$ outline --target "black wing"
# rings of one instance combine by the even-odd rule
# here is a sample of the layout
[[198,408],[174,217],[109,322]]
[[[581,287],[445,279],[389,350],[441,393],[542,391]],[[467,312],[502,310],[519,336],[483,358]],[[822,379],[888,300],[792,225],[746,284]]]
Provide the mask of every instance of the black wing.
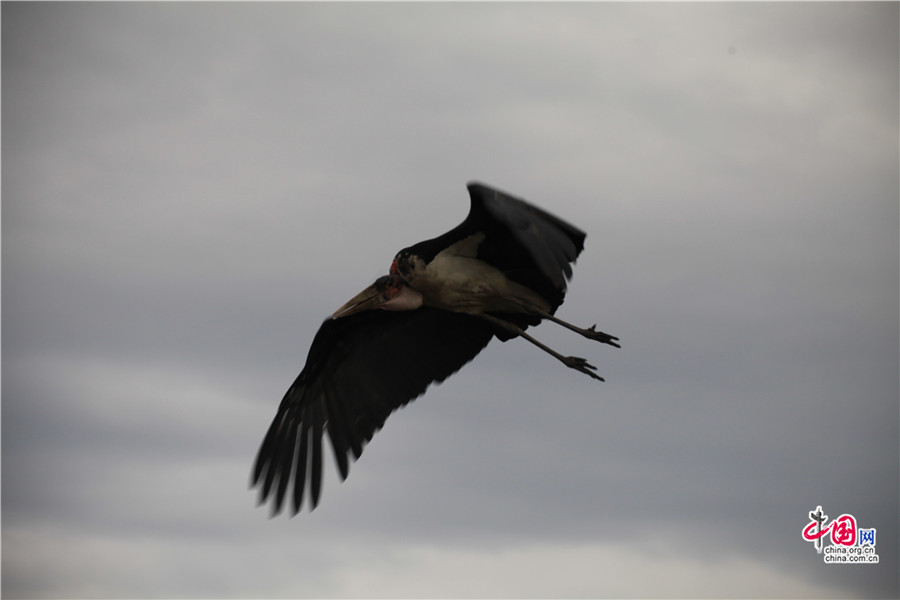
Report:
[[378,310],[366,311],[343,318],[326,320],[314,338],[305,367],[285,395],[260,448],[253,471],[253,486],[260,486],[260,503],[271,499],[275,514],[280,511],[292,479],[293,515],[299,511],[307,484],[312,509],[317,505],[321,489],[323,433],[327,431],[342,480],[348,473],[350,460],[358,459],[365,445],[393,411],[422,394],[431,383],[443,381],[476,356],[494,335],[489,324],[472,316],[423,307],[413,311],[395,312]]
[[[563,301],[566,289],[566,280],[572,277],[571,266],[583,249],[586,234],[571,224],[523,200],[481,183],[472,182],[467,185],[471,200],[469,213],[462,223],[439,237],[416,244],[408,249],[428,260],[445,248],[476,233],[482,233],[486,235],[477,248],[476,257],[500,269],[511,279],[534,290],[551,304],[554,311]],[[539,319],[514,319],[519,326],[538,323]]]
[[527,281],[519,281],[540,293],[555,306],[561,305],[566,287],[566,280],[572,277],[571,264],[583,250],[586,234],[574,226],[551,214],[518,198],[483,184],[472,182],[467,185],[471,200],[470,214],[462,226],[475,230],[483,230],[486,235],[478,250],[478,258],[502,269],[514,280],[517,274]]

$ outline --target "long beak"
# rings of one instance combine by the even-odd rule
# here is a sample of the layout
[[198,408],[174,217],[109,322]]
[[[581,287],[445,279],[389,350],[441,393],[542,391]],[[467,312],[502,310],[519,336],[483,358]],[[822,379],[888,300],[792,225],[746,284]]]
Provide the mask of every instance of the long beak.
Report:
[[379,289],[376,282],[359,293],[343,305],[332,314],[333,319],[344,317],[368,310],[377,309],[384,305],[389,299],[383,288]]
[[402,311],[415,310],[423,305],[424,299],[421,293],[408,286],[401,280],[390,274],[379,278],[372,284],[342,306],[331,315],[335,319],[348,316],[368,310],[381,309],[392,311]]

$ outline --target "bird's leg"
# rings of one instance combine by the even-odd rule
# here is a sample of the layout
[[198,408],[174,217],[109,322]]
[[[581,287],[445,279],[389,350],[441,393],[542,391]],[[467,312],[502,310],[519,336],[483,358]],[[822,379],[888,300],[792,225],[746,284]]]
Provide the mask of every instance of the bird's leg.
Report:
[[556,358],[567,366],[586,374],[593,378],[602,381],[606,380],[593,372],[597,368],[590,364],[583,358],[570,356],[564,356],[555,351],[528,334],[523,330],[517,326],[502,319],[483,313],[477,313],[477,316],[513,333],[525,339]]
[[596,330],[596,324],[586,329],[578,327],[543,311],[537,312],[542,318],[550,320],[579,334],[587,338],[619,348],[622,348],[617,342],[619,338]]
[[619,348],[622,348],[617,342],[619,338],[596,330],[596,324],[587,329],[578,327],[559,318],[540,308],[529,303],[513,300],[517,304],[530,313],[540,316],[541,318],[550,320],[587,338]]

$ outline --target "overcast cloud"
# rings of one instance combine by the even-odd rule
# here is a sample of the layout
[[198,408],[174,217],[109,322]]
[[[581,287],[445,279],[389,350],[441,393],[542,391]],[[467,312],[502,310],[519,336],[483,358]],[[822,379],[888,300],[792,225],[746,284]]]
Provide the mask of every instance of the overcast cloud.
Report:
[[[898,222],[898,4],[154,4],[2,3],[2,485],[3,597],[507,597],[897,597],[900,448],[898,393]],[[590,342],[548,323],[534,334],[565,353],[588,357],[608,380],[603,384],[565,368],[524,341],[493,342],[472,364],[389,419],[341,485],[329,458],[320,508],[274,520],[247,487],[254,454],[322,319],[387,269],[396,250],[453,228],[468,212],[465,183],[475,178],[509,191],[568,219],[589,233],[561,317],[620,336],[621,351]],[[828,566],[800,533],[817,504],[832,518],[846,512],[877,533],[878,565]]]

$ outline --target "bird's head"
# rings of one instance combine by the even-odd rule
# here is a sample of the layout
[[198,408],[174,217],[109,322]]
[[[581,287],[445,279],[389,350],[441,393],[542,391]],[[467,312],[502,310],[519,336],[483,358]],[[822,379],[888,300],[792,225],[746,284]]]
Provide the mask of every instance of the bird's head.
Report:
[[402,279],[395,274],[392,265],[392,274],[380,277],[371,285],[355,296],[333,313],[332,318],[335,319],[352,315],[367,310],[380,309],[394,311],[414,310],[422,306],[423,298],[421,294],[404,283]]
[[390,270],[391,276],[401,279],[403,281],[410,282],[417,271],[425,268],[425,263],[423,259],[415,253],[410,248],[406,248],[397,253],[391,265]]

